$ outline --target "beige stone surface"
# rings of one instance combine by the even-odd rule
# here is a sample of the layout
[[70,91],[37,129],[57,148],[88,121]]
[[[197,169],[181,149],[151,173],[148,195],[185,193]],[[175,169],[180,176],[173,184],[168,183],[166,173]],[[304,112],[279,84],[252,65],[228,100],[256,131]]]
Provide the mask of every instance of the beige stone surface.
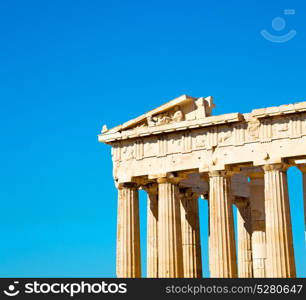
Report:
[[[210,115],[206,112],[206,117],[200,117],[194,112],[198,109],[195,103],[196,99],[185,96],[174,104],[162,106],[149,114],[152,118],[159,119],[161,113],[168,113],[168,121],[157,121],[153,124],[147,119],[148,115],[144,115],[137,121],[133,120],[109,130],[99,135],[99,141],[111,144],[113,157],[115,181],[120,182],[132,182],[134,177],[151,176],[162,173],[167,173],[188,170],[198,170],[203,173],[212,170],[223,170],[229,165],[251,164],[258,166],[273,163],[278,163],[287,158],[305,156],[304,147],[296,147],[297,144],[306,146],[306,101],[293,105],[283,106],[278,109],[274,109],[275,113],[268,112],[265,118],[262,113],[255,112],[244,114],[237,113],[215,116]],[[181,113],[185,116],[190,113],[188,119],[174,118],[175,110],[181,105]]]
[[200,233],[199,215],[198,202],[198,195],[194,193],[191,189],[181,189],[180,193],[181,205],[181,220],[182,236],[183,258],[183,269],[185,278],[202,278],[202,261],[201,256]]
[[179,190],[177,184],[166,178],[160,178],[158,181],[158,274],[160,278],[183,278],[183,257],[181,224],[180,207]]
[[289,200],[288,192],[286,168],[283,164],[276,164],[274,165],[267,165],[264,167],[265,175],[265,201],[266,223],[267,262],[266,273],[266,277],[287,278],[295,277],[296,276],[291,223]]
[[230,178],[225,172],[214,171],[209,174],[209,182],[210,186],[209,199],[210,237],[209,235],[210,259],[210,276],[214,278],[230,278],[237,277],[237,268],[233,218],[232,203],[232,199],[230,193]]
[[117,277],[122,278],[141,277],[140,243],[140,234],[138,193],[136,185],[132,184],[127,184],[120,187],[119,186],[118,208],[117,238]]

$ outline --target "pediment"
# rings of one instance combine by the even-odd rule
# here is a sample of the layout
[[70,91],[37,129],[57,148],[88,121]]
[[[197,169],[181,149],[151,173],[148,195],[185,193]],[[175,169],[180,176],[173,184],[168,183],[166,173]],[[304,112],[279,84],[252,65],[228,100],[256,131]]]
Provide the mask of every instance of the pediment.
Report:
[[123,124],[108,130],[104,127],[102,133],[108,132],[109,133],[114,133],[120,131],[131,130],[136,128],[161,126],[162,125],[178,123],[182,121],[187,121],[199,119],[202,119],[211,115],[212,110],[214,106],[212,97],[201,98],[196,98],[186,95],[182,95],[142,115]]

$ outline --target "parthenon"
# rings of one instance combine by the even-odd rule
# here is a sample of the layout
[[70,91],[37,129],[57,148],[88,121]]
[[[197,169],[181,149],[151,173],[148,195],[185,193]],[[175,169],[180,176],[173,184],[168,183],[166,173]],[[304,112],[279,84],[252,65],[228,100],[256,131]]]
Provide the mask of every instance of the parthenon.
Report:
[[[212,97],[198,98],[183,95],[130,121],[108,130],[104,125],[98,141],[112,145],[113,175],[118,192],[117,251],[116,272],[118,277],[141,277],[139,203],[138,189],[144,189],[147,195],[147,277],[156,278],[195,278],[202,277],[202,268],[198,201],[200,197],[208,201],[209,215],[209,266],[210,276],[216,278],[251,277],[268,277],[287,278],[296,276],[287,176],[287,169],[292,166],[298,167],[303,175],[304,199],[304,209],[306,205],[306,102],[252,110],[250,113],[232,113],[220,115],[212,115],[214,105]],[[234,228],[233,205],[237,207],[237,255]]]

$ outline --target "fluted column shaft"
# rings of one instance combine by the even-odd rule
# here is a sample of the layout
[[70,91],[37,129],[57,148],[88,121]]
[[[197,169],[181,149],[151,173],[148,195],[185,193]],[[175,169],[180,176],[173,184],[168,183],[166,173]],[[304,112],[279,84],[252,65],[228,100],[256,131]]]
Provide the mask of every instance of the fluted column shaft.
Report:
[[147,278],[158,278],[158,195],[157,184],[151,184],[145,188],[148,194],[147,211]]
[[304,216],[305,232],[305,238],[306,236],[306,169],[304,173],[303,171],[303,188],[304,204]]
[[236,202],[236,204],[238,209],[237,213],[238,241],[238,278],[252,278],[253,276],[252,248],[251,245],[251,211],[250,206],[247,200]]
[[180,194],[181,204],[181,222],[182,234],[183,256],[183,260],[184,278],[202,278],[202,266],[201,255],[200,234],[199,215],[198,204],[198,196],[191,191],[183,189]]
[[233,219],[232,204],[232,200],[230,194],[230,179],[225,172],[210,172],[209,177],[209,202],[210,224],[210,235],[209,239],[210,245],[210,276],[219,278],[224,277],[237,277],[237,267]]
[[161,278],[176,278],[183,277],[183,269],[182,246],[181,228],[180,207],[179,192],[177,184],[165,178],[160,178],[158,181],[158,276]]
[[266,222],[267,261],[266,277],[288,278],[296,276],[293,244],[289,201],[287,181],[287,175],[283,165],[281,164],[276,164],[272,165],[267,165],[264,167],[265,175],[265,200]]
[[209,195],[207,199],[208,201],[208,232],[208,248],[209,264],[209,268],[210,278],[212,273],[211,269],[215,267],[213,265],[212,267],[213,260],[212,258],[213,256],[211,252],[212,247],[211,245],[210,238],[211,234],[210,225],[211,224],[210,217],[210,206]]
[[120,186],[119,185],[118,208],[117,239],[117,264],[116,269],[117,277],[124,278],[141,277],[140,243],[140,234],[139,211],[139,203],[137,186],[133,184],[125,184]]
[[266,274],[266,244],[265,221],[265,191],[264,176],[263,172],[259,173],[249,174],[250,180],[250,203],[251,207],[252,229],[252,245],[253,267],[253,274],[255,278],[265,278]]
[[304,228],[305,234],[305,241],[306,239],[306,165],[301,165],[297,167],[301,170],[302,173],[303,187],[304,208],[304,218],[305,230]]

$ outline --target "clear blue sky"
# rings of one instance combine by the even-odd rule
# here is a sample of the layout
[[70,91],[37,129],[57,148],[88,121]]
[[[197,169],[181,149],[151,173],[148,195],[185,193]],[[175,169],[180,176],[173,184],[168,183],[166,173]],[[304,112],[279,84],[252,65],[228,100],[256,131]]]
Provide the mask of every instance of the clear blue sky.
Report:
[[[306,100],[306,5],[304,1],[254,1],[206,1],[200,0],[179,1],[131,1],[73,0],[34,1],[0,0],[0,131],[1,135],[0,162],[0,197],[1,201],[0,220],[0,276],[115,277],[116,209],[117,197],[112,178],[110,148],[97,142],[97,135],[105,122],[110,128],[182,94],[197,96],[214,96],[217,107],[213,113],[248,112],[255,108],[277,105]],[[297,270],[299,276],[306,276],[301,176],[297,170],[289,169],[289,180]],[[207,206],[202,200],[200,207],[204,269],[207,277]],[[263,38],[259,32],[264,29],[278,36],[296,29],[297,35],[287,43],[273,43]],[[145,195],[141,192],[141,214],[143,257],[145,262]],[[271,22],[274,17],[284,17],[287,26],[281,31],[273,30]],[[284,15],[284,9],[295,9],[295,15]]]

